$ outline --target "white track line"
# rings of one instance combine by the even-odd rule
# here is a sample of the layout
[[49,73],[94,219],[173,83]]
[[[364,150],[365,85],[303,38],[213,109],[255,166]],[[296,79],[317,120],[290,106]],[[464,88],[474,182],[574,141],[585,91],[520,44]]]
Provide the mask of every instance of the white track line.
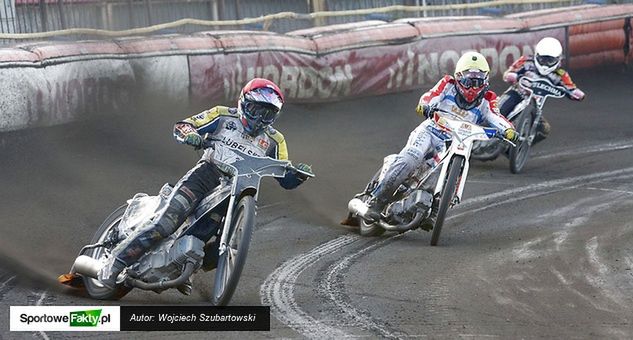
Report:
[[270,305],[272,314],[280,321],[304,336],[316,339],[325,339],[340,338],[348,336],[344,331],[330,326],[311,317],[300,308],[294,298],[294,293],[296,282],[300,274],[315,263],[322,257],[337,251],[349,244],[358,240],[360,236],[348,234],[338,237],[313,249],[307,253],[296,256],[280,265],[274,272],[270,274],[260,289],[261,301],[263,305]]
[[0,289],[2,289],[6,287],[9,282],[16,278],[15,274],[14,276],[9,277],[8,279],[1,283],[3,284],[0,285]]
[[[262,305],[270,305],[272,313],[278,320],[292,328],[304,336],[318,339],[347,337],[351,336],[339,329],[345,325],[338,325],[338,329],[326,325],[316,320],[300,309],[294,298],[294,286],[300,274],[316,263],[322,256],[336,251],[357,240],[360,236],[352,235],[344,235],[330,241],[314,249],[308,253],[298,255],[280,265],[274,272],[270,274],[262,285],[260,291]],[[587,185],[589,181],[603,177],[599,181],[612,180],[612,176],[623,175],[633,171],[633,167],[623,169],[550,181],[507,190],[466,200],[460,206],[464,208],[491,200],[496,201],[505,196],[514,196],[514,200],[519,200],[516,195],[533,191],[538,191],[542,192],[524,195],[522,200],[533,196],[543,195],[542,191],[555,187],[568,185],[579,182]],[[633,147],[633,143],[625,143],[623,144],[610,144],[584,148],[575,152],[567,152],[537,157],[543,159],[586,153],[627,149]],[[506,200],[502,202],[448,217],[447,220],[500,205],[509,203],[513,200]],[[356,320],[363,315],[349,304],[345,304],[345,311]],[[363,249],[344,258],[342,262],[351,264],[351,259],[366,253]],[[385,328],[370,320],[365,320],[370,329],[380,330]],[[337,263],[332,266],[338,270],[327,274],[331,278],[339,270],[345,269],[345,265],[341,265]],[[334,300],[335,304],[339,305],[342,301]],[[374,248],[376,242],[366,248]],[[394,235],[390,239],[400,235]],[[565,190],[570,188],[560,189]]]
[[[551,185],[535,186],[538,189],[550,189],[546,190],[536,191],[532,193],[520,195],[522,193],[535,188],[533,187],[521,187],[505,191],[506,196],[513,197],[505,200],[500,200],[503,196],[495,197],[497,202],[478,208],[465,211],[461,213],[454,214],[450,217],[454,218],[488,209],[494,207],[523,200],[551,194],[557,192],[580,188],[586,185],[615,180],[628,179],[633,175],[633,166],[632,168],[622,169],[628,171],[617,171],[607,172],[586,176],[575,177],[560,181],[551,181]],[[492,196],[497,194],[478,197],[471,200],[465,200],[463,204],[460,208],[469,206],[476,202],[480,202],[488,197]],[[612,177],[596,178],[599,174],[607,174]],[[618,176],[615,176],[614,172],[618,172]],[[565,186],[560,183],[567,184],[571,186]],[[625,173],[623,176],[621,173]],[[627,172],[632,172],[627,174]]]
[[[459,208],[467,208],[473,205],[488,201],[493,201],[498,202],[500,198],[507,196],[516,196],[522,193],[532,191],[539,192],[555,187],[563,187],[578,183],[582,185],[587,184],[593,180],[598,179],[598,181],[610,180],[614,177],[630,173],[633,173],[633,167],[629,167],[623,169],[592,174],[555,180],[547,181],[535,184],[510,189],[498,192],[465,200],[460,204]],[[504,204],[502,202],[497,204]]]
[[[333,283],[336,282],[336,277],[342,275],[341,272],[346,271],[354,262],[358,258],[363,256],[372,250],[380,247],[389,241],[405,234],[398,234],[386,239],[372,244],[355,252],[332,264],[326,276],[326,281],[323,285],[330,300],[347,314],[369,329],[376,331],[383,337],[388,338],[401,338],[408,335],[395,333],[390,331],[385,327],[368,318],[360,311],[353,306],[339,298]],[[511,199],[502,200],[496,204],[490,204],[478,209],[473,209],[447,217],[446,221],[468,214],[474,213],[500,205],[513,203],[516,201],[552,193],[572,189],[569,187],[560,187],[561,181],[556,180],[537,187],[540,189],[546,189],[550,187],[559,187],[552,190],[547,190],[543,192],[528,193],[520,197],[516,197],[517,192],[522,193],[526,193],[525,187],[506,191],[506,195],[511,196],[515,196]],[[616,180],[623,178],[630,178],[633,174],[625,175],[617,177],[611,177],[612,172],[601,173],[608,178],[598,178],[597,174],[568,179],[569,184],[581,181],[585,184]],[[480,197],[477,202],[485,201],[489,197],[497,194],[491,194]],[[588,183],[586,177],[590,177],[594,180]],[[627,171],[615,171],[619,174]],[[531,243],[537,243],[541,240],[536,240]],[[573,188],[582,186],[578,185]],[[632,172],[633,168],[629,168]]]
[[610,284],[607,279],[609,271],[608,267],[600,258],[598,251],[599,246],[598,241],[598,237],[594,236],[586,243],[585,248],[590,265],[595,272],[595,275],[586,271],[585,276],[586,280],[599,291],[608,298],[617,304],[623,307],[628,307],[623,302],[624,298],[621,293],[616,290],[609,289]]
[[598,145],[590,146],[564,151],[542,155],[536,155],[530,159],[536,160],[540,160],[556,158],[573,155],[577,155],[589,153],[604,152],[623,150],[633,148],[633,142],[629,141],[624,141],[622,142],[602,144]]
[[[45,299],[47,296],[47,291],[42,291],[40,296],[36,303],[36,306],[41,306],[45,300]],[[45,340],[49,340],[49,338],[45,331],[38,331],[39,335]]]
[[374,243],[367,247],[362,248],[361,250],[351,254],[336,262],[328,269],[325,279],[319,286],[325,291],[329,299],[346,314],[350,316],[360,324],[370,330],[374,331],[384,338],[396,339],[408,336],[409,335],[399,332],[395,332],[388,329],[388,328],[373,321],[349,303],[340,298],[337,293],[345,288],[337,286],[344,285],[343,278],[343,272],[347,270],[353,263],[356,259],[363,256],[367,253],[382,246],[386,243],[404,235],[404,233],[402,233]]

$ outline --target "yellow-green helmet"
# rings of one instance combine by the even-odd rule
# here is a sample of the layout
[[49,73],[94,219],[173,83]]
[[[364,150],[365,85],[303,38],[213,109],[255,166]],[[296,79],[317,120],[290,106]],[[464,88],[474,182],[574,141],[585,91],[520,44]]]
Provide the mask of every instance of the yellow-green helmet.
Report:
[[477,52],[467,52],[461,56],[456,65],[454,74],[458,96],[456,96],[456,103],[463,109],[470,109],[479,104],[481,99],[485,94],[488,89],[489,84],[488,79],[490,68],[486,59],[483,55]]
[[465,53],[461,56],[456,64],[455,71],[455,78],[458,78],[458,73],[462,73],[469,70],[476,69],[488,73],[490,72],[490,68],[486,59],[483,55],[477,52],[471,51]]

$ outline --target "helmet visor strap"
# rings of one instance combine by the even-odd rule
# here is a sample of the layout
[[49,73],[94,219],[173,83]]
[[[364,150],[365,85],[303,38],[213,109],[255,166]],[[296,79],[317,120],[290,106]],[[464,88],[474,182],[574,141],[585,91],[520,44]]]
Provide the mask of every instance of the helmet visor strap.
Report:
[[538,63],[544,66],[549,67],[556,65],[559,61],[559,58],[552,56],[537,55],[537,59]]

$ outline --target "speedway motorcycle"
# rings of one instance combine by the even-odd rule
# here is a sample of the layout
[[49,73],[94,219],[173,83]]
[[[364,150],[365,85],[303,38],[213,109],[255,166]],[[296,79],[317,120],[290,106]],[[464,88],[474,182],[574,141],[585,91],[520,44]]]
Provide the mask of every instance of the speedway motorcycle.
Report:
[[247,255],[255,221],[258,190],[262,177],[284,177],[287,171],[297,171],[308,177],[315,176],[292,167],[291,162],[265,157],[255,157],[218,143],[213,146],[212,157],[222,174],[219,185],[203,199],[177,231],[148,251],[135,263],[120,274],[113,289],[106,287],[97,280],[98,271],[104,264],[114,260],[111,250],[124,240],[145,230],[164,206],[173,189],[168,183],[164,185],[157,196],[139,193],[109,215],[95,233],[90,244],[82,248],[71,269],[70,274],[60,276],[60,282],[75,287],[83,285],[90,296],[96,299],[119,299],[134,288],[153,291],[158,293],[174,287],[187,296],[192,290],[190,277],[201,269],[205,271],[216,269],[212,294],[213,305],[228,305],[238,283]]
[[492,160],[496,159],[499,155],[506,151],[509,159],[510,171],[515,174],[520,173],[528,160],[530,150],[537,132],[537,127],[543,112],[543,107],[548,97],[561,98],[570,93],[569,90],[563,86],[559,86],[552,84],[547,78],[533,78],[525,76],[519,78],[518,85],[525,90],[527,94],[522,101],[518,103],[512,111],[508,114],[507,119],[513,123],[519,136],[516,146],[508,149],[508,145],[497,140],[492,140],[476,143],[473,149],[472,158],[483,161]]
[[432,229],[431,246],[437,245],[448,209],[460,202],[468,173],[470,155],[474,141],[486,141],[494,138],[504,140],[509,143],[497,129],[484,127],[465,121],[449,112],[435,108],[433,119],[438,126],[452,137],[446,142],[450,144],[440,156],[440,161],[426,164],[413,172],[394,193],[382,212],[379,220],[369,223],[363,217],[367,212],[368,208],[367,203],[371,197],[371,193],[383,178],[389,166],[394,160],[396,155],[390,155],[384,158],[383,166],[373,177],[366,187],[364,191],[356,195],[348,204],[350,215],[347,219],[356,219],[360,227],[360,234],[364,236],[377,236],[387,231],[393,231],[402,232],[418,228],[425,219],[429,217],[432,205],[437,205],[438,212],[435,223]]

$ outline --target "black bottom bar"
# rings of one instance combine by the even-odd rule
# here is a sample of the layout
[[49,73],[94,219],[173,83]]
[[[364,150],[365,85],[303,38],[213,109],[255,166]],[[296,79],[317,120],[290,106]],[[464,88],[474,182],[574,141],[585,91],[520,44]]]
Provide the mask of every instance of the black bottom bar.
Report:
[[120,306],[121,322],[120,331],[127,331],[245,331],[270,331],[270,306],[244,306],[224,307],[202,306],[150,306]]

